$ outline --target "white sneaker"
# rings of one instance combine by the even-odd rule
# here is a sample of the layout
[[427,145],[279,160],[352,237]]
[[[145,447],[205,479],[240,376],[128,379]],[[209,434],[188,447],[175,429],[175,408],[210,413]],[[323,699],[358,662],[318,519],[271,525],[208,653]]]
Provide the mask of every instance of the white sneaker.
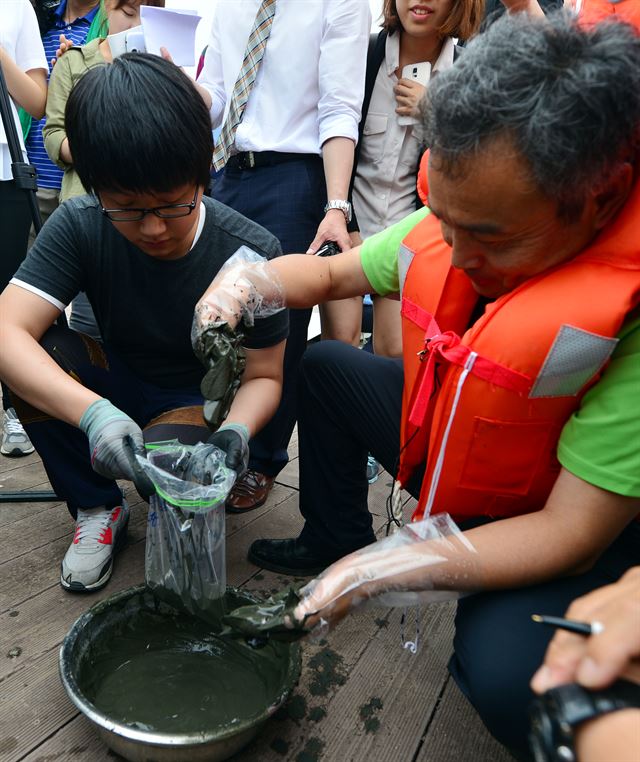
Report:
[[129,516],[129,509],[124,498],[122,505],[110,508],[100,507],[89,509],[79,509],[76,522],[76,529],[73,540],[62,562],[60,582],[63,588],[75,592],[82,592],[98,590],[106,584],[111,576],[113,565],[113,557],[125,539]]
[[5,456],[16,457],[25,456],[35,451],[31,442],[18,418],[14,409],[10,408],[4,412],[2,438],[0,448],[0,453]]
[[369,453],[367,460],[367,465],[366,470],[367,480],[370,485],[376,482],[378,478],[380,469],[377,460]]

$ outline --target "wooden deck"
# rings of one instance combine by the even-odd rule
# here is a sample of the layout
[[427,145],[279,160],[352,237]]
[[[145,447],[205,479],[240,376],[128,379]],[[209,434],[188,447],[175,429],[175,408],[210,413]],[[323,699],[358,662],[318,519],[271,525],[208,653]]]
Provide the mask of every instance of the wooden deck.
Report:
[[[490,737],[445,670],[453,634],[453,604],[442,604],[421,610],[421,646],[416,656],[401,648],[400,611],[369,608],[350,616],[321,643],[304,643],[302,676],[289,702],[246,750],[234,758],[237,762],[468,762],[510,762],[511,756]],[[100,742],[85,719],[68,700],[58,677],[57,661],[59,645],[75,618],[100,598],[143,581],[146,506],[127,488],[132,510],[128,544],[118,557],[113,578],[104,591],[91,595],[68,594],[58,584],[60,561],[70,541],[73,526],[63,503],[0,503],[0,762],[50,762],[67,759],[94,762],[118,758]],[[297,451],[295,439],[290,447],[291,462],[281,474],[266,505],[246,515],[227,517],[228,584],[258,591],[276,591],[291,580],[253,567],[246,559],[247,546],[257,537],[290,536],[299,532]],[[38,456],[16,459],[0,457],[0,491],[50,489]],[[384,473],[370,490],[370,506],[380,529],[390,478]]]

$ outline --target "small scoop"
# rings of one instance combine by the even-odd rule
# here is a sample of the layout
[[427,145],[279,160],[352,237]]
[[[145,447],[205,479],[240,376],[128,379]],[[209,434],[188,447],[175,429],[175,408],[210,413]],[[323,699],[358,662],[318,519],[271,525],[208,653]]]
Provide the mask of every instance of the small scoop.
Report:
[[302,623],[298,623],[294,620],[293,613],[300,600],[298,592],[294,588],[290,587],[260,603],[241,606],[222,616],[222,622],[226,627],[221,635],[229,637],[242,637],[255,646],[259,646],[264,641],[271,639],[282,642],[290,642],[300,639],[308,633]]

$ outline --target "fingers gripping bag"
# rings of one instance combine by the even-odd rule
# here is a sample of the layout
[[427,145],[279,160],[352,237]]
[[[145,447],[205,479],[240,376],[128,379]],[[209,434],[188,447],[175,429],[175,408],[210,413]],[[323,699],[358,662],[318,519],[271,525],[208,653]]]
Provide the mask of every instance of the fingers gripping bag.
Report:
[[225,544],[225,500],[235,480],[235,472],[224,465],[225,453],[212,445],[199,443],[193,447],[174,442],[153,444],[147,451],[147,458],[137,456],[138,463],[154,485],[155,493],[150,496],[146,539],[145,578],[147,586],[160,598],[175,607],[204,619],[220,630],[223,611],[222,601],[226,588]]

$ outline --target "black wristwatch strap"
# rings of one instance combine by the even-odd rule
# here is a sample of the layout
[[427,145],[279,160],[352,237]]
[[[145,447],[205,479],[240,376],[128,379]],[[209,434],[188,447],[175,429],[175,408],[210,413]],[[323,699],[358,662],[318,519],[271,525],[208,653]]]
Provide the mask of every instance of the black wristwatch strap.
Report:
[[565,719],[574,727],[586,720],[614,711],[626,708],[640,708],[640,685],[624,680],[619,680],[607,688],[594,691],[589,691],[577,684],[562,686],[561,702],[564,710]]
[[537,762],[575,762],[574,737],[575,729],[584,722],[614,711],[630,708],[640,708],[640,685],[624,680],[619,680],[608,688],[596,691],[591,691],[578,684],[565,684],[552,689],[535,699],[532,705],[530,714],[531,722],[530,737],[531,749]]

